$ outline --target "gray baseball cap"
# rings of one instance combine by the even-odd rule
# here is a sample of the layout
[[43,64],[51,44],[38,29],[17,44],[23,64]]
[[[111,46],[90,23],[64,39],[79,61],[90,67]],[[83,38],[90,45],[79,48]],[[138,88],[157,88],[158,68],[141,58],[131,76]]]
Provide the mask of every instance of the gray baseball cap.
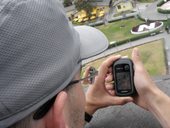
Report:
[[38,108],[66,87],[80,68],[81,62],[83,60],[98,54],[107,49],[108,45],[108,41],[102,32],[94,28],[87,26],[81,26],[73,27],[66,16],[63,6],[56,0],[1,0],[0,3],[0,127],[7,127],[22,119]]

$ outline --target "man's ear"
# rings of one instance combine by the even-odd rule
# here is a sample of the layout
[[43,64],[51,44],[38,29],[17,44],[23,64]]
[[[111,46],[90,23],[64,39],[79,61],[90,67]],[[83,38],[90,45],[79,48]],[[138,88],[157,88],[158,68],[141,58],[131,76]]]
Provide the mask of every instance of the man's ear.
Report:
[[66,92],[64,91],[62,91],[59,93],[58,94],[52,107],[49,111],[44,117],[45,124],[46,128],[65,128],[66,124],[65,125],[64,111],[64,107],[67,100],[67,96],[68,96]]

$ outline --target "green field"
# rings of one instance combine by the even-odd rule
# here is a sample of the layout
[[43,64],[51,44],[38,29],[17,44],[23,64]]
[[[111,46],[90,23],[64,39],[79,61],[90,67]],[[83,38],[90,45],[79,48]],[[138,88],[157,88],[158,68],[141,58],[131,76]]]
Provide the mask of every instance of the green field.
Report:
[[[138,46],[139,50],[141,54],[141,58],[144,64],[146,69],[147,69],[150,74],[150,75],[154,76],[161,75],[165,75],[166,73],[166,59],[165,59],[166,57],[164,53],[164,44],[163,40],[159,40],[152,42],[142,45]],[[85,66],[85,67],[90,65],[91,66],[95,66],[93,67],[98,68],[102,61],[104,61],[108,56],[107,57],[100,59],[97,60],[89,63],[86,65]],[[128,49],[117,53],[115,54],[121,54],[119,55],[131,57],[131,53],[132,49]]]
[[142,23],[144,22],[140,20],[135,18],[129,18],[131,19],[126,19],[117,21],[115,22],[109,23],[106,25],[102,25],[95,28],[97,28],[103,32],[106,36],[108,38],[109,42],[115,41],[119,41],[131,38],[132,37],[137,36],[139,35],[134,35],[130,33],[132,32],[130,32],[133,27],[140,24],[141,23]]

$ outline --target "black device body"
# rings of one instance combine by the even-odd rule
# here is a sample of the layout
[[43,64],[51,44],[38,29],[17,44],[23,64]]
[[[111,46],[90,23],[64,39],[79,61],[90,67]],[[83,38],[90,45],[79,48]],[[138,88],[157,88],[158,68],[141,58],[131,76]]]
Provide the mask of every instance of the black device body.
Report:
[[114,62],[112,66],[113,70],[113,77],[115,78],[113,78],[115,82],[114,81],[115,87],[115,92],[117,96],[130,96],[135,94],[136,92],[136,90],[134,84],[134,74],[133,63],[130,59],[126,58],[122,58]]

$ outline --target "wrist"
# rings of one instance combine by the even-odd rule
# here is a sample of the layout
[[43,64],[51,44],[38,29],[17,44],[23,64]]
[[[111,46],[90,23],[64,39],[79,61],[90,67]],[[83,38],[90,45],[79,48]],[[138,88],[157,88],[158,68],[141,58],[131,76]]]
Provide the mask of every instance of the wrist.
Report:
[[157,118],[162,126],[168,128],[170,127],[169,118],[170,120],[170,110],[169,108],[170,104],[170,100],[169,96],[164,93],[160,90],[158,89],[159,90],[155,90],[153,93],[154,98],[153,99],[148,105],[148,108],[151,113]]
[[158,98],[159,96],[158,97],[159,91],[158,93],[159,90],[155,88],[153,89],[154,88],[150,88],[149,90],[148,88],[148,92],[145,94],[144,98],[145,97],[146,104],[148,105],[148,110],[151,109],[153,105],[151,104],[155,104],[157,96]]
[[98,109],[94,106],[90,104],[86,103],[85,108],[85,112],[89,114],[89,115],[93,115],[96,111]]
[[169,97],[159,89],[156,87],[153,89],[152,90],[147,96],[146,94],[147,98],[146,102],[148,105],[148,110],[152,112],[153,111],[157,109],[158,106],[159,108],[165,103],[169,102]]
[[154,83],[150,82],[151,83],[147,84],[149,86],[145,87],[139,91],[139,94],[143,99],[148,106],[149,108],[150,104],[152,104],[154,102],[156,101],[154,101],[156,97],[160,97],[157,95],[159,95],[159,91],[160,91]]

